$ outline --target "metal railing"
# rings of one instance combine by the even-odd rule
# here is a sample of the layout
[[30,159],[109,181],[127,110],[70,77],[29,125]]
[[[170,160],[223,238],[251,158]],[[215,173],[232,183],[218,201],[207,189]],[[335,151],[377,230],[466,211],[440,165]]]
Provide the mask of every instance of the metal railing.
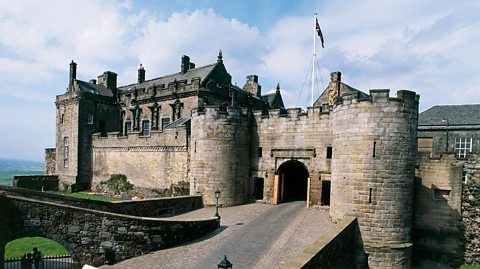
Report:
[[[43,263],[40,263],[39,268],[42,269],[77,269],[81,268],[78,263],[74,262],[70,255],[59,255],[55,256],[47,256],[43,257]],[[32,261],[29,262],[26,258],[13,258],[9,259],[5,259],[5,269],[20,269],[29,268],[27,269],[35,268]]]

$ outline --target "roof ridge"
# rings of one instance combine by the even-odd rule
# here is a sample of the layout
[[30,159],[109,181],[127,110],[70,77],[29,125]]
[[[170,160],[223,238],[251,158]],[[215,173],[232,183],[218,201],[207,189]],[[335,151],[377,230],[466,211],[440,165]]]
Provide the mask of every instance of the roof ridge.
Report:
[[[161,79],[181,74],[181,72],[176,72],[170,74],[146,80],[139,84],[143,84],[148,82],[152,82],[152,81]],[[206,68],[211,67],[216,65],[218,63],[214,63],[194,68],[187,70],[187,73],[191,71],[195,71]],[[135,85],[138,85],[138,83],[133,83],[125,85],[124,85],[117,87],[119,88],[123,88]]]

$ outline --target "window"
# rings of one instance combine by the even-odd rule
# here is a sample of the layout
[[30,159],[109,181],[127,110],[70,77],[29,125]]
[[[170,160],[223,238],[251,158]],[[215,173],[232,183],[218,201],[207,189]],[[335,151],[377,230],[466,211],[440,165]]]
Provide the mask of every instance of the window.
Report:
[[140,135],[143,136],[149,136],[150,134],[150,128],[149,121],[147,120],[143,120],[142,123],[142,130]]
[[164,127],[170,123],[170,118],[162,118],[162,127],[161,125],[162,129],[164,129]]
[[65,137],[63,138],[64,154],[64,167],[68,167],[69,163],[69,137]]
[[468,180],[468,175],[467,171],[464,170],[462,173],[462,183],[466,184]]
[[258,147],[258,157],[262,157],[263,153],[262,155],[262,147]]
[[455,153],[458,158],[466,158],[467,154],[468,153],[472,151],[472,138],[456,138],[455,141]]
[[63,113],[61,114],[60,123],[63,124],[64,122],[64,114]]
[[326,159],[332,159],[332,156],[333,152],[332,147],[327,147],[326,155]]
[[87,124],[93,124],[93,115],[92,114],[88,114],[87,117]]
[[132,123],[130,121],[126,121],[125,123],[124,134],[126,137],[128,133],[129,132],[131,131]]

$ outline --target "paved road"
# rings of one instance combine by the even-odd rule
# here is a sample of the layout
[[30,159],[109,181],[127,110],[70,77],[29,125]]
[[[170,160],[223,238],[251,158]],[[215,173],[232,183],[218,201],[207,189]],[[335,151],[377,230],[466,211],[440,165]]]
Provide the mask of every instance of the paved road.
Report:
[[[273,206],[259,203],[220,209],[220,214],[222,218],[221,226],[215,233],[191,243],[177,247],[163,250],[122,262],[115,265],[101,267],[110,269],[137,268],[197,268],[202,269],[215,268],[225,254],[232,263],[234,268],[277,268],[300,252],[308,245],[314,242],[320,235],[329,231],[334,224],[329,221],[328,212],[317,209],[305,209],[305,202],[293,202]],[[214,208],[206,208],[183,215],[175,218],[190,218],[210,216],[214,214]]]

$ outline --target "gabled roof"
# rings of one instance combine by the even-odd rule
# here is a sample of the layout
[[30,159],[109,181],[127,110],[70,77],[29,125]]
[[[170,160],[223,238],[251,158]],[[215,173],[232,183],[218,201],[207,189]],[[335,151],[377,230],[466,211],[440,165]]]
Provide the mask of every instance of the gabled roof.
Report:
[[127,90],[130,88],[147,88],[152,87],[155,85],[164,84],[166,88],[170,82],[174,82],[175,80],[179,81],[183,80],[187,80],[189,82],[194,78],[200,78],[202,84],[208,76],[214,69],[218,63],[215,63],[204,66],[187,70],[188,71],[182,74],[181,72],[149,80],[139,84],[138,83],[122,86],[117,89],[122,90]]
[[263,95],[262,94],[261,99],[265,101],[269,104],[270,107],[275,108],[284,108],[284,105],[283,100],[279,91],[272,93]]
[[420,113],[418,123],[419,126],[433,126],[438,125],[442,126],[446,125],[447,121],[449,126],[458,125],[475,125],[480,124],[480,104],[470,104],[466,105],[440,105],[434,106]]
[[79,91],[89,92],[95,94],[111,97],[113,96],[112,92],[104,86],[103,85],[95,84],[79,80],[76,80],[76,84],[78,88]]

